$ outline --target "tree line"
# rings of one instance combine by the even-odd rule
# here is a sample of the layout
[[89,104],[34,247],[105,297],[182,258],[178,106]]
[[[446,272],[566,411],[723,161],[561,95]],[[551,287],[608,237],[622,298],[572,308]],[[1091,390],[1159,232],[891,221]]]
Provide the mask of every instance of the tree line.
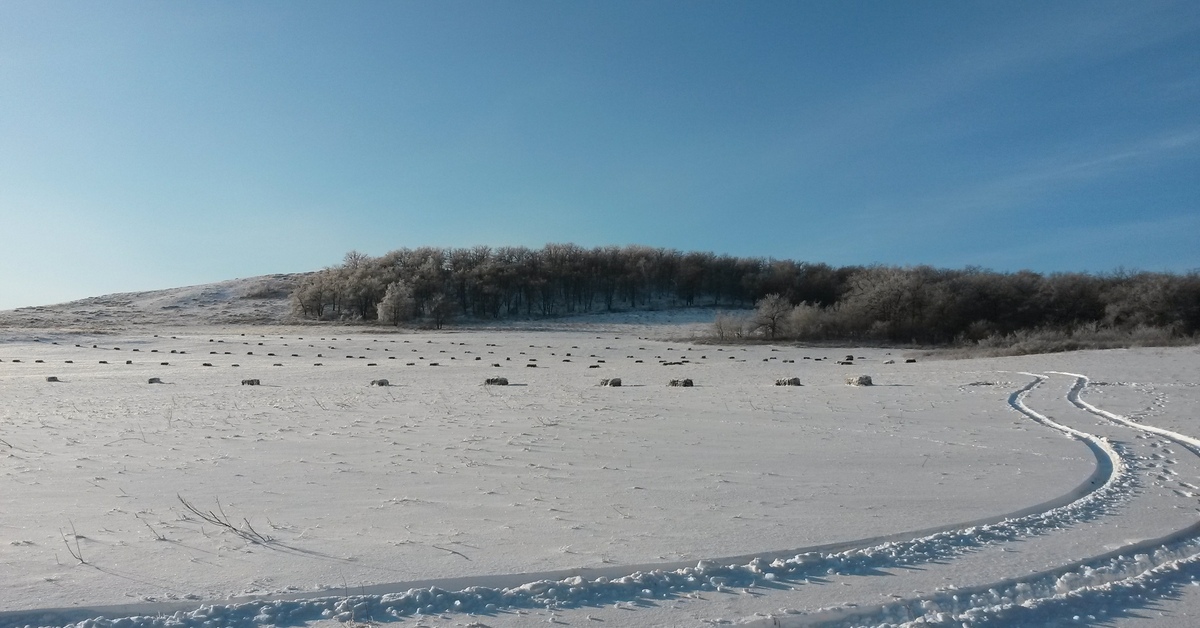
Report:
[[1007,347],[1023,344],[1031,351],[1137,344],[1171,344],[1200,334],[1200,274],[1138,273],[1119,272],[1103,275],[1076,273],[1037,274],[1032,272],[998,273],[979,269],[949,270],[921,266],[904,268],[875,266],[855,269],[840,288],[838,300],[831,304],[796,301],[781,292],[760,298],[753,313],[745,315],[724,314],[714,322],[715,335],[722,339],[752,337],[814,341],[864,340],[899,343]]
[[638,246],[584,248],[573,244],[548,244],[540,249],[497,247],[399,249],[375,258],[352,250],[341,263],[305,277],[290,296],[296,314],[307,319],[378,321],[393,325],[412,322],[440,327],[458,316],[481,320],[517,317],[547,317],[588,312],[698,306],[754,310],[752,316],[727,315],[713,326],[718,336],[814,340],[880,340],[932,344],[973,341],[1031,330],[1111,329],[1128,331],[1149,329],[1174,338],[1193,336],[1200,332],[1200,272],[1182,274],[1139,272],[1040,274],[1028,271],[1001,273],[977,268],[939,269],[928,266],[896,267],[879,265],[834,267],[822,263],[743,257]]

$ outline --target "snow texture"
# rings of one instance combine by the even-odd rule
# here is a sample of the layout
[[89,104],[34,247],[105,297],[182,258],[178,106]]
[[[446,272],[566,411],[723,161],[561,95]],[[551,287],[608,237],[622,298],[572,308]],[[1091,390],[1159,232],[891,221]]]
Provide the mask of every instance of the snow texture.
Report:
[[[168,327],[66,330],[11,328],[0,344],[0,585],[0,626],[163,627],[405,624],[515,626],[541,623],[600,625],[895,626],[1196,625],[1200,569],[1200,442],[1197,421],[1200,352],[1193,348],[1084,352],[1054,356],[904,363],[885,350],[855,348],[858,361],[876,368],[871,388],[848,387],[833,360],[802,360],[846,351],[795,347],[690,345],[676,340],[695,329],[646,316],[437,333],[382,333],[331,327]],[[595,367],[624,381],[620,388],[596,386]],[[699,383],[686,391],[663,386],[684,375]],[[773,382],[798,375],[804,388],[776,388]],[[500,388],[479,383],[502,374],[512,382]]]

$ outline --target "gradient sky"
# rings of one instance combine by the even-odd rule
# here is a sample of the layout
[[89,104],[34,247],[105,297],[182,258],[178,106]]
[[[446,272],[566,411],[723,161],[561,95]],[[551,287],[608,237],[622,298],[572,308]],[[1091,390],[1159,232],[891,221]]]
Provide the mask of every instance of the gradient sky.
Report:
[[335,264],[352,248],[375,256],[401,247],[574,243],[584,246],[636,244],[847,265],[875,263],[1040,271],[1189,270],[1200,268],[1200,2],[1104,1],[602,1],[242,2],[72,2],[5,0],[0,3],[0,310],[111,293],[174,287],[262,274],[313,270]]

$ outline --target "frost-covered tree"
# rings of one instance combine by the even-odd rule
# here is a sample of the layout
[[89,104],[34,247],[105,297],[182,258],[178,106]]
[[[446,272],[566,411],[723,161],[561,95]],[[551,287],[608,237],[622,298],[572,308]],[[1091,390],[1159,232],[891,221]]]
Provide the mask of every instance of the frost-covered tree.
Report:
[[757,302],[754,317],[754,324],[756,329],[761,331],[771,339],[775,339],[792,308],[791,304],[785,298],[778,294],[770,294]]
[[714,321],[713,330],[718,340],[724,341],[743,338],[745,334],[747,323],[745,316],[736,315],[725,312],[719,312]]
[[388,285],[383,297],[377,306],[377,316],[379,321],[390,323],[396,326],[412,318],[414,307],[414,302],[411,289],[405,281],[397,281]]
[[428,314],[436,329],[441,329],[445,323],[452,319],[455,313],[455,304],[453,299],[446,296],[444,293],[438,292],[429,299],[427,306]]

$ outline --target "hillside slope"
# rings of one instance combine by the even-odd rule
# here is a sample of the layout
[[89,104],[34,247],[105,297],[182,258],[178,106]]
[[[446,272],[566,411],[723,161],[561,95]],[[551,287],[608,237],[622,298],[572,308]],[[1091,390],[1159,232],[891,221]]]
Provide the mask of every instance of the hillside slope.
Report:
[[305,273],[268,275],[230,280],[200,285],[152,291],[112,294],[52,305],[20,308],[0,312],[0,326],[14,328],[42,328],[94,330],[140,325],[179,325],[280,324],[289,316],[289,295]]

